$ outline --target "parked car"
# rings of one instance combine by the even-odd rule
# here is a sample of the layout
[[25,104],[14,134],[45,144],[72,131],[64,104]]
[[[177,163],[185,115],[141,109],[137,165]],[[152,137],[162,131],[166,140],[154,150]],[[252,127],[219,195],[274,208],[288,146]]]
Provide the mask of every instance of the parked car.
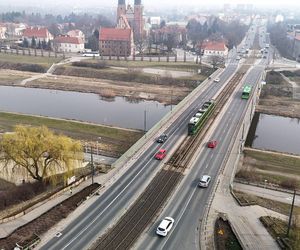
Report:
[[159,143],[164,143],[167,139],[168,135],[167,137],[167,134],[163,134],[159,136],[156,141]]
[[211,180],[211,177],[208,175],[203,175],[200,180],[198,184],[198,187],[206,187],[204,188],[208,187],[209,184]]
[[166,150],[164,149],[160,149],[155,155],[155,159],[160,160],[164,159],[166,155]]
[[215,148],[217,145],[217,141],[216,140],[212,140],[210,141],[209,141],[207,145],[209,149],[210,148]]
[[170,231],[174,224],[174,219],[170,217],[165,217],[161,222],[157,228],[156,233],[157,235],[164,236],[164,237],[167,236],[168,232]]

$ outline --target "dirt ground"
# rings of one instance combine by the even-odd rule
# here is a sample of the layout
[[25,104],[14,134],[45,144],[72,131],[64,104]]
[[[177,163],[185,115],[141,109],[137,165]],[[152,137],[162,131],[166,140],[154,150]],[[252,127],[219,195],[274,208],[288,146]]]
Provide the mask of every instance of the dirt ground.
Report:
[[[69,91],[73,91],[91,93],[99,94],[103,97],[112,98],[118,96],[123,96],[133,100],[141,100],[139,99],[154,100],[166,104],[176,104],[192,91],[192,88],[180,86],[176,86],[149,84],[145,84],[134,82],[111,81],[111,80],[94,79],[78,77],[51,75],[28,83],[27,82],[26,87],[50,89]],[[24,79],[30,77],[35,74],[31,73],[8,70],[0,70],[0,85],[6,85],[8,86],[17,85]]]
[[289,189],[300,188],[300,180],[299,176],[300,170],[300,157],[298,156],[268,151],[258,150],[249,148],[245,148],[243,156],[240,161],[238,171],[235,178],[242,179],[248,181],[257,183],[264,184],[264,180],[268,180],[268,185],[272,186],[285,188]]
[[[284,80],[280,73],[276,72],[268,72],[266,80],[268,84],[263,86],[260,98],[259,104],[256,108],[256,111],[259,112],[268,114],[277,115],[295,118],[300,118],[300,99],[293,97],[293,88],[291,84]],[[300,84],[300,82],[297,83]]]

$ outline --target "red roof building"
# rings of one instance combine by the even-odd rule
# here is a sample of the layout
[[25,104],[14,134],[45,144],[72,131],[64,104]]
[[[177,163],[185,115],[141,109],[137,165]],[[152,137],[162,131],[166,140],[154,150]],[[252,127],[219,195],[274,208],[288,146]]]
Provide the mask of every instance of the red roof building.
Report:
[[54,39],[54,47],[57,51],[62,52],[75,52],[73,53],[83,52],[84,50],[84,41],[80,38],[76,37],[64,36],[59,36]]
[[228,49],[226,46],[225,42],[221,41],[206,41],[202,44],[201,49],[204,55],[210,56],[214,55],[221,56],[226,56],[228,53]]
[[109,55],[114,56],[129,56],[132,54],[134,45],[133,42],[133,33],[131,29],[109,28],[101,28],[99,34],[99,50],[101,55],[105,55],[105,56]]
[[52,35],[48,30],[49,29],[37,27],[28,27],[30,28],[26,28],[23,33],[23,39],[27,39],[30,45],[33,38],[35,39],[38,44],[39,40],[41,42],[43,41],[48,42],[49,40],[53,40],[53,36]]

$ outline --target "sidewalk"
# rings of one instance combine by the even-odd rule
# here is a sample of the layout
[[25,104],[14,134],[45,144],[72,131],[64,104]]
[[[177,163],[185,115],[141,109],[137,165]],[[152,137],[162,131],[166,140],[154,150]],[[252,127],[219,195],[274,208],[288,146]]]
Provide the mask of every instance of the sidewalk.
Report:
[[234,199],[230,194],[225,194],[217,192],[214,200],[212,206],[216,216],[220,213],[224,214],[229,221],[237,237],[242,244],[243,249],[270,249],[274,250],[279,248],[277,244],[260,221],[258,217],[265,216],[270,216],[282,219],[283,220],[287,220],[287,217],[268,209],[261,207],[257,205],[252,206],[244,207],[239,206]]
[[[0,238],[5,238],[15,230],[20,227],[35,219],[58,204],[65,200],[71,196],[70,190],[68,190],[63,193],[47,201],[41,202],[41,205],[36,205],[38,206],[26,214],[20,217],[5,223],[0,224]],[[117,173],[118,175],[121,169],[114,168],[109,173],[105,174],[101,174],[94,177],[94,182],[101,184],[104,188],[109,185],[109,183]],[[76,194],[91,184],[91,178],[90,178],[80,183],[77,187],[72,188],[72,195]]]
[[[277,201],[284,203],[290,204],[292,203],[293,195],[288,193],[283,192],[264,188],[245,184],[239,183],[234,183],[234,189],[240,191],[253,195]],[[300,208],[300,196],[298,193],[295,198],[295,206],[299,206]]]

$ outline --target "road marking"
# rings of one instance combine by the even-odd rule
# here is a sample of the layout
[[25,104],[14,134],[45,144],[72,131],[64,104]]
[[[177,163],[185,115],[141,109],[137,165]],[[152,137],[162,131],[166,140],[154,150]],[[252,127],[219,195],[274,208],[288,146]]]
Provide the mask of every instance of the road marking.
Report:
[[118,199],[120,195],[124,193],[124,192],[131,184],[139,175],[146,167],[151,161],[150,159],[144,166],[135,176],[124,188],[108,205],[105,209],[103,209],[101,213],[100,213],[86,226],[71,240],[62,248],[62,250],[66,249],[69,245],[73,243],[74,241],[75,240],[91,226],[99,217],[101,217],[104,212]]

